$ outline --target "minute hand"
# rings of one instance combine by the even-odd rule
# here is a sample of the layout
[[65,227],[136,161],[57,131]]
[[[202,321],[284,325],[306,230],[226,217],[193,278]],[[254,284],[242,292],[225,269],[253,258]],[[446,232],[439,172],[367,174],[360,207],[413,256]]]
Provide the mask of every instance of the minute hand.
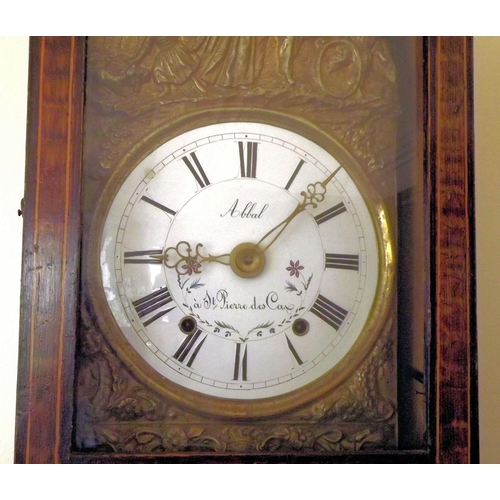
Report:
[[304,211],[307,206],[312,205],[314,209],[315,207],[324,200],[328,184],[334,177],[342,167],[340,165],[336,170],[329,175],[323,182],[312,183],[307,186],[307,190],[300,193],[303,199],[297,205],[291,214],[264,235],[255,246],[259,247],[261,252],[265,252],[278,238],[283,232],[292,220],[299,214]]

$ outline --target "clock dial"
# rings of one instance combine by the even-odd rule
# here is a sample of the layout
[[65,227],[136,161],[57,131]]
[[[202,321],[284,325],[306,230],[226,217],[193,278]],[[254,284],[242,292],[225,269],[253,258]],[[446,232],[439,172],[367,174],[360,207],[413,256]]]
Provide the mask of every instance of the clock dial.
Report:
[[347,356],[364,331],[377,296],[381,269],[377,231],[372,214],[350,171],[323,148],[296,133],[272,125],[249,122],[228,122],[197,128],[166,142],[133,168],[117,192],[107,213],[101,240],[101,278],[108,304],[121,332],[135,351],[159,374],[182,387],[213,397],[248,400],[276,397],[298,390],[328,374]]

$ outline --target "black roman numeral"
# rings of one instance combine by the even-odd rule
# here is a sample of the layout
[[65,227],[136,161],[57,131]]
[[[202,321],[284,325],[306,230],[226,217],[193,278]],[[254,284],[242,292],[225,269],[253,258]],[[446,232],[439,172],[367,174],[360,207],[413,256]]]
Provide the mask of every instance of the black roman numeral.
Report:
[[240,164],[240,169],[241,177],[256,178],[257,154],[257,149],[258,143],[254,142],[247,142],[246,153],[246,158],[245,153],[244,143],[240,141],[238,144],[239,148]]
[[199,328],[192,334],[187,336],[173,356],[175,359],[182,363],[188,358],[186,365],[187,367],[191,367],[196,357],[207,337],[207,335],[200,339],[202,332]]
[[343,202],[342,202],[320,214],[314,217],[318,225],[331,219],[332,218],[337,216],[341,214],[347,210]]
[[193,151],[190,155],[192,163],[187,156],[182,157],[182,159],[192,174],[195,178],[200,187],[203,188],[210,184],[210,182],[207,177],[195,153]]
[[293,345],[286,334],[285,333],[286,342],[287,340],[287,345],[297,363],[302,366],[303,362],[297,352]]
[[[141,318],[154,312],[171,302],[172,298],[169,291],[165,286],[144,297],[131,302],[140,318]],[[158,313],[142,323],[147,326],[173,309],[173,307],[159,311]]]
[[167,213],[173,216],[175,216],[176,212],[169,208],[159,203],[148,197],[144,196],[142,196],[141,200],[148,203],[153,206],[154,206]]
[[289,180],[288,181],[285,187],[285,190],[288,190],[295,179],[297,175],[302,167],[304,165],[305,161],[301,159],[298,164]]
[[348,313],[348,311],[337,305],[321,295],[319,295],[316,301],[313,305],[311,309],[313,313],[335,329],[338,330],[346,317]]
[[140,258],[146,256],[159,255],[163,253],[162,250],[145,250],[141,251],[134,251],[124,252],[124,264],[153,264],[157,265],[162,263],[162,259],[148,258]]
[[[237,343],[236,346],[235,358],[234,369],[233,380],[238,380],[247,381],[247,345],[245,344]],[[243,344],[243,354],[241,350]]]
[[325,268],[345,269],[359,271],[359,255],[353,254],[346,254],[326,253],[325,256],[326,263],[325,264]]

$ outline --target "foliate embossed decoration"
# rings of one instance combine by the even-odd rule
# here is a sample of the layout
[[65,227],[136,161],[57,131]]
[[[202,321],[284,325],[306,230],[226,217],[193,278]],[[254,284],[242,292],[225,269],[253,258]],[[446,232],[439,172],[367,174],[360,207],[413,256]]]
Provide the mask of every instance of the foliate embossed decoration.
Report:
[[394,380],[395,369],[393,365],[394,353],[393,339],[395,326],[393,322],[389,322],[379,338],[370,355],[357,372],[356,376],[352,377],[332,396],[319,401],[311,407],[296,413],[297,417],[305,421],[316,421],[324,424],[330,422],[337,424],[352,422],[383,423],[390,425],[394,425],[396,414],[396,406],[390,395],[389,381]]
[[348,428],[343,431],[336,429],[294,425],[269,428],[265,426],[234,426],[216,430],[195,425],[183,427],[175,425],[154,429],[148,429],[130,433],[110,430],[112,428],[102,428],[100,436],[105,447],[119,453],[161,453],[195,452],[216,453],[228,452],[261,454],[266,453],[295,453],[355,452],[363,450],[373,450],[380,449],[381,445],[387,437],[388,428],[381,426],[374,429],[360,426]]
[[174,408],[168,406],[154,394],[141,386],[128,372],[110,349],[107,343],[94,327],[91,319],[84,309],[80,331],[77,364],[77,381],[76,394],[78,411],[76,417],[76,434],[75,439],[78,448],[85,449],[102,447],[107,441],[98,429],[103,422],[127,422],[145,420],[150,422],[159,421],[175,417],[178,411]]
[[110,168],[127,150],[166,121],[196,109],[214,107],[224,97],[227,106],[244,104],[249,106],[291,113],[309,120],[343,141],[366,169],[371,170],[393,165],[394,132],[392,122],[398,111],[394,66],[389,52],[382,38],[372,37],[179,37],[93,37],[89,38],[88,106],[94,107],[100,126],[88,132],[88,139],[96,142],[95,149],[100,151],[97,161],[103,168]]
[[358,421],[360,418],[376,422],[389,421],[395,414],[395,406],[393,402],[385,397],[381,390],[380,386],[387,379],[388,371],[393,371],[393,367],[387,366],[390,359],[389,353],[393,350],[390,342],[378,344],[368,362],[364,367],[345,389],[340,391],[341,396],[330,409],[327,415],[334,419],[341,419],[345,421]]
[[225,422],[202,417],[174,406],[167,405],[152,392],[141,386],[128,374],[104,341],[89,324],[82,338],[82,343],[77,394],[79,405],[76,439],[77,448],[83,450],[99,450],[123,453],[171,453],[186,452],[209,453],[232,452],[257,453],[295,453],[356,452],[366,450],[377,450],[391,448],[394,438],[395,405],[384,395],[383,385],[388,371],[392,371],[390,352],[392,348],[386,332],[356,377],[352,378],[339,393],[332,398],[325,398],[286,417],[286,424],[277,425],[272,423],[229,425]]

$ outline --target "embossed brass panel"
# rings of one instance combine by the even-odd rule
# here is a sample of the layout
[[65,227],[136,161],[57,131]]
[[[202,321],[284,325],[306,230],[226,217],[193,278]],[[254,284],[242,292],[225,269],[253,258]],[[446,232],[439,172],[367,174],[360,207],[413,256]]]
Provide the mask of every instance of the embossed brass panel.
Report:
[[[395,303],[395,168],[399,107],[395,65],[385,39],[373,37],[89,37],[88,43],[87,83],[84,154],[82,292],[78,350],[74,442],[77,451],[106,451],[120,453],[222,452],[251,454],[341,452],[397,449],[397,323]],[[322,378],[306,389],[265,401],[227,403],[183,389],[162,381],[126,343],[106,309],[99,277],[98,242],[108,205],[124,179],[140,161],[171,137],[205,124],[226,121],[229,115],[236,121],[259,121],[286,127],[331,149],[353,168],[353,176],[363,183],[363,191],[378,226],[382,276],[377,303],[371,312],[369,332],[359,340],[342,362],[341,376]]]

